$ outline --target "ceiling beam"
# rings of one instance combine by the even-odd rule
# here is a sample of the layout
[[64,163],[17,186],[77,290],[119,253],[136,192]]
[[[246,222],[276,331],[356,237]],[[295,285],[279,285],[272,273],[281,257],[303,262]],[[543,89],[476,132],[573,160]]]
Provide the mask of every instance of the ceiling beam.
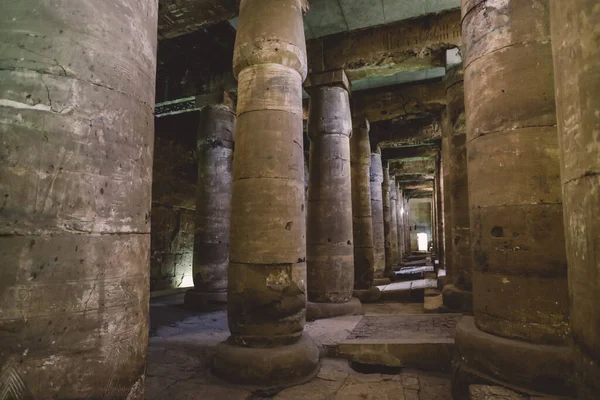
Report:
[[442,132],[440,118],[437,116],[428,116],[430,117],[405,121],[399,120],[394,120],[380,121],[371,123],[370,136],[371,142],[382,147],[396,147],[400,145],[412,145],[441,140]]
[[416,18],[365,29],[331,35],[307,41],[308,66],[310,73],[344,68],[350,80],[362,79],[370,76],[388,76],[404,71],[412,71],[436,67],[445,66],[444,50],[461,45],[461,15],[460,8],[436,14],[429,14]]
[[233,18],[238,12],[238,0],[159,0],[158,27],[158,39],[160,40],[172,38],[196,31],[203,27]]
[[382,148],[382,159],[387,160],[401,160],[409,158],[421,158],[425,159],[430,158],[434,158],[438,155],[439,151],[439,143],[429,143],[421,145],[390,148]]
[[383,88],[361,91],[353,93],[353,109],[354,115],[364,115],[372,124],[379,121],[419,119],[439,116],[446,103],[445,84],[440,78],[432,81],[423,81],[416,83],[388,86]]

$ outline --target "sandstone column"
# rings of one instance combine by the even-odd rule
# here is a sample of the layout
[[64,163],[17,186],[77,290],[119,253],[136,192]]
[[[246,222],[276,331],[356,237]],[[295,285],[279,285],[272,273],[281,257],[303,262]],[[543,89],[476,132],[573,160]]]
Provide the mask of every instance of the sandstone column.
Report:
[[474,318],[466,317],[458,325],[455,338],[459,359],[455,383],[463,383],[474,377],[488,377],[527,389],[568,395],[572,390],[570,353],[566,345],[569,335],[567,269],[564,241],[551,48],[549,32],[549,4],[547,0],[519,1],[494,0],[478,1],[463,0],[464,81],[465,91],[471,241],[473,248],[473,296]]
[[398,255],[398,263],[404,258],[404,223],[402,215],[403,203],[403,192],[396,183],[395,187],[396,189],[396,209],[397,231]]
[[447,283],[442,292],[445,308],[459,312],[472,313],[472,261],[470,239],[470,228],[467,159],[463,71],[461,65],[447,71],[446,78],[446,91],[447,107],[444,117],[448,119],[443,124],[444,134],[448,136],[447,142],[448,148],[446,164],[447,175],[450,189],[447,194],[449,201],[449,211],[452,217],[451,223],[449,227],[452,240],[451,252],[452,267],[448,274]]
[[242,0],[234,53],[234,70],[239,86],[237,110],[236,151],[233,163],[232,205],[228,278],[228,319],[231,338],[217,346],[214,361],[214,372],[224,379],[240,383],[267,386],[286,386],[308,379],[315,373],[318,366],[318,349],[303,331],[306,307],[306,232],[302,124],[302,82],[306,76],[306,55],[302,16],[308,5],[304,0]]
[[390,179],[390,208],[391,230],[391,244],[392,258],[394,262],[393,268],[397,267],[401,260],[402,256],[399,252],[398,241],[398,218],[397,207],[398,195],[395,177],[392,173]]
[[[353,227],[354,249],[354,285],[355,291],[354,295],[362,301],[372,301],[380,296],[378,289],[373,287],[374,271],[374,262],[373,231],[370,186],[370,161],[369,122],[363,118],[357,118],[354,124],[354,128],[351,140],[351,168]],[[369,289],[373,288],[372,294]]]
[[389,164],[386,160],[383,167],[382,199],[382,201],[384,224],[384,231],[385,269],[384,275],[388,276],[393,273],[393,269],[396,265],[396,261],[394,257],[392,242],[393,241],[392,224],[391,197],[390,193],[391,191],[390,179]]
[[449,126],[449,119],[447,116],[447,106],[442,113],[442,131],[441,150],[442,166],[443,196],[443,224],[444,246],[444,265],[446,272],[446,278],[443,280],[447,283],[451,283],[451,277],[454,267],[454,262],[452,258],[453,252],[452,225],[453,224],[452,217],[451,192],[453,187],[450,174],[451,170],[449,166],[451,154],[450,153],[451,130]]
[[560,150],[562,187],[567,255],[569,267],[569,285],[571,304],[570,312],[572,336],[576,352],[577,380],[579,385],[578,399],[596,399],[600,389],[600,289],[600,225],[598,214],[600,207],[600,74],[600,9],[596,0],[574,0],[567,2],[551,1],[551,23],[556,92],[557,116]]
[[197,142],[196,154],[198,161],[198,184],[197,188],[193,267],[194,289],[189,290],[184,297],[186,306],[202,306],[207,302],[227,302],[227,271],[229,260],[229,239],[231,206],[232,164],[235,129],[235,113],[227,104],[217,104],[204,107],[201,111]]
[[0,188],[2,200],[0,220],[0,390],[8,389],[10,398],[79,398],[142,399],[148,328],[150,224],[157,20],[157,2],[148,0],[126,1],[64,0],[58,6],[49,2],[23,0],[0,3],[0,35],[2,59],[0,65]]
[[381,149],[377,146],[371,151],[370,162],[370,182],[371,204],[373,232],[373,241],[375,260],[374,269],[375,267],[375,278],[380,279],[384,277],[385,268],[386,264],[385,253],[384,213],[383,208],[382,188],[383,178],[383,172],[381,156]]
[[351,177],[350,156],[350,137],[352,133],[352,124],[349,99],[349,82],[343,70],[339,70],[310,77],[305,86],[310,95],[308,123],[308,133],[310,140],[310,158],[307,218],[307,287],[308,297],[307,316],[309,320],[363,312],[359,300],[352,298],[354,283],[354,255],[352,217]]
[[442,176],[441,155],[438,160],[435,181],[434,192],[436,196],[436,204],[435,204],[437,216],[436,231],[437,244],[436,248],[438,264],[436,267],[440,269],[444,269],[444,246],[443,213],[444,213],[443,206],[443,187]]

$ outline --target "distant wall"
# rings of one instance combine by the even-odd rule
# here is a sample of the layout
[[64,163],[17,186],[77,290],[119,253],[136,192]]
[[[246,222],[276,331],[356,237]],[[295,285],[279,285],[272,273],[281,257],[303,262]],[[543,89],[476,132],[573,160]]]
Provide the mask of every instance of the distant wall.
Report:
[[431,222],[432,203],[431,199],[424,199],[418,198],[418,199],[409,199],[409,225],[411,229],[410,231],[411,249],[416,250],[418,248],[417,233],[427,233],[429,243],[432,239],[432,229]]
[[152,291],[189,286],[193,286],[193,277],[192,272],[195,208],[196,204],[197,162],[195,158],[196,137],[199,121],[199,111],[180,114],[156,119],[152,193],[151,270],[150,285]]

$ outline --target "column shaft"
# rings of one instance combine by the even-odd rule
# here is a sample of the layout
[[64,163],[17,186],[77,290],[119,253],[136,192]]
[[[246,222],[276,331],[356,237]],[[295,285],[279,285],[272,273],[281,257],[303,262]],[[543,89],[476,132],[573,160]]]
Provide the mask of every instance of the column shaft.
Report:
[[201,300],[226,301],[227,273],[229,258],[229,244],[232,182],[232,165],[235,129],[235,113],[227,106],[222,104],[204,107],[201,112],[197,140],[198,178],[194,243],[194,261],[193,265],[194,289],[186,294],[186,305]]
[[310,162],[308,202],[307,251],[308,285],[308,298],[309,302],[332,303],[342,303],[351,300],[354,284],[354,255],[352,221],[352,206],[350,160],[350,138],[352,127],[348,92],[345,88],[339,87],[322,86],[311,90],[309,114]]
[[443,195],[443,206],[444,210],[443,217],[443,231],[445,248],[444,249],[444,261],[446,272],[446,282],[451,284],[454,271],[453,248],[452,229],[453,223],[452,216],[451,193],[453,187],[450,164],[451,138],[451,129],[449,125],[449,119],[447,116],[448,111],[446,107],[442,114],[442,132],[441,151],[442,165]]
[[126,1],[64,0],[58,6],[52,2],[24,1],[0,3],[0,30],[2,59],[0,63],[0,188],[3,202],[0,212],[0,362],[3,379],[0,388],[12,398],[79,398],[142,399],[148,329],[150,226],[157,20],[157,2],[148,0]]
[[399,254],[398,239],[398,223],[397,200],[398,202],[397,194],[398,194],[396,185],[395,176],[390,176],[390,209],[391,231],[391,245],[392,259],[394,263],[392,267],[394,268],[398,266],[400,259],[401,255]]
[[355,123],[351,141],[351,169],[354,248],[355,282],[355,289],[367,289],[371,287],[374,279],[374,259],[373,236],[370,183],[370,161],[369,122],[363,119]]
[[382,182],[383,184],[383,172],[381,156],[381,151],[378,146],[371,154],[370,171],[370,182],[371,202],[372,216],[373,234],[374,260],[375,278],[383,278],[386,264],[385,255],[385,243],[384,220]]
[[[549,31],[549,0],[517,1],[496,0],[478,1],[462,0],[463,36],[465,45],[464,76],[467,139],[469,200],[473,269],[473,295],[474,319],[467,318],[457,327],[456,346],[463,364],[459,371],[470,369],[523,388],[567,395],[571,389],[569,369],[571,362],[566,345],[569,335],[567,275],[554,95],[552,59]],[[544,382],[553,382],[551,387]]]
[[402,202],[403,191],[399,189],[398,185],[396,185],[396,211],[397,233],[398,253],[397,264],[401,262],[403,258],[404,248],[403,225],[402,210],[402,206],[403,200]]
[[574,0],[566,2],[551,1],[551,23],[556,92],[557,118],[559,136],[562,186],[567,255],[569,267],[570,314],[573,340],[576,350],[576,358],[578,366],[579,399],[595,399],[600,391],[600,283],[600,222],[598,216],[600,205],[600,95],[600,9],[596,0]]
[[394,258],[392,242],[393,241],[392,226],[391,196],[390,194],[391,188],[390,183],[389,164],[386,162],[383,168],[382,199],[382,204],[384,223],[384,234],[385,266],[385,275],[388,276],[396,265]]
[[447,131],[448,156],[446,165],[447,175],[451,189],[448,194],[449,200],[449,211],[451,215],[451,224],[449,228],[452,241],[451,252],[451,258],[453,265],[447,280],[448,284],[443,291],[444,305],[451,310],[472,313],[472,263],[468,179],[464,92],[463,73],[462,66],[457,66],[447,72],[446,79],[446,92],[447,106],[444,118],[443,129]]
[[310,378],[315,372],[318,362],[318,351],[310,339],[303,335],[306,306],[306,238],[302,106],[302,83],[306,75],[306,54],[302,15],[308,4],[301,0],[242,0],[233,59],[239,89],[237,109],[236,152],[233,162],[232,206],[228,279],[228,320],[231,338],[217,347],[214,362],[215,372],[223,378],[240,383],[275,386],[288,385]]

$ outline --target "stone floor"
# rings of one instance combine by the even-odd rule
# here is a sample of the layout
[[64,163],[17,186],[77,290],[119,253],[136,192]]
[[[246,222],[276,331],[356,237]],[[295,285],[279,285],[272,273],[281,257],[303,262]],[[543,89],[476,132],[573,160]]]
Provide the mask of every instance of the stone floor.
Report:
[[[399,368],[384,374],[375,369],[366,370],[357,368],[360,372],[353,370],[346,359],[324,357],[321,361],[321,368],[317,376],[307,383],[275,393],[253,391],[221,381],[210,373],[210,365],[214,346],[229,336],[225,308],[219,307],[199,313],[188,310],[182,307],[182,295],[153,299],[151,306],[151,335],[149,343],[146,389],[146,400],[226,399],[311,399],[416,400],[451,399],[449,375]],[[366,326],[379,317],[395,315],[406,315],[418,319],[423,310],[423,303],[387,303],[365,304],[365,316],[346,316],[311,322],[306,325],[306,330],[324,353],[350,336],[357,327]],[[368,321],[359,326],[364,317]]]

